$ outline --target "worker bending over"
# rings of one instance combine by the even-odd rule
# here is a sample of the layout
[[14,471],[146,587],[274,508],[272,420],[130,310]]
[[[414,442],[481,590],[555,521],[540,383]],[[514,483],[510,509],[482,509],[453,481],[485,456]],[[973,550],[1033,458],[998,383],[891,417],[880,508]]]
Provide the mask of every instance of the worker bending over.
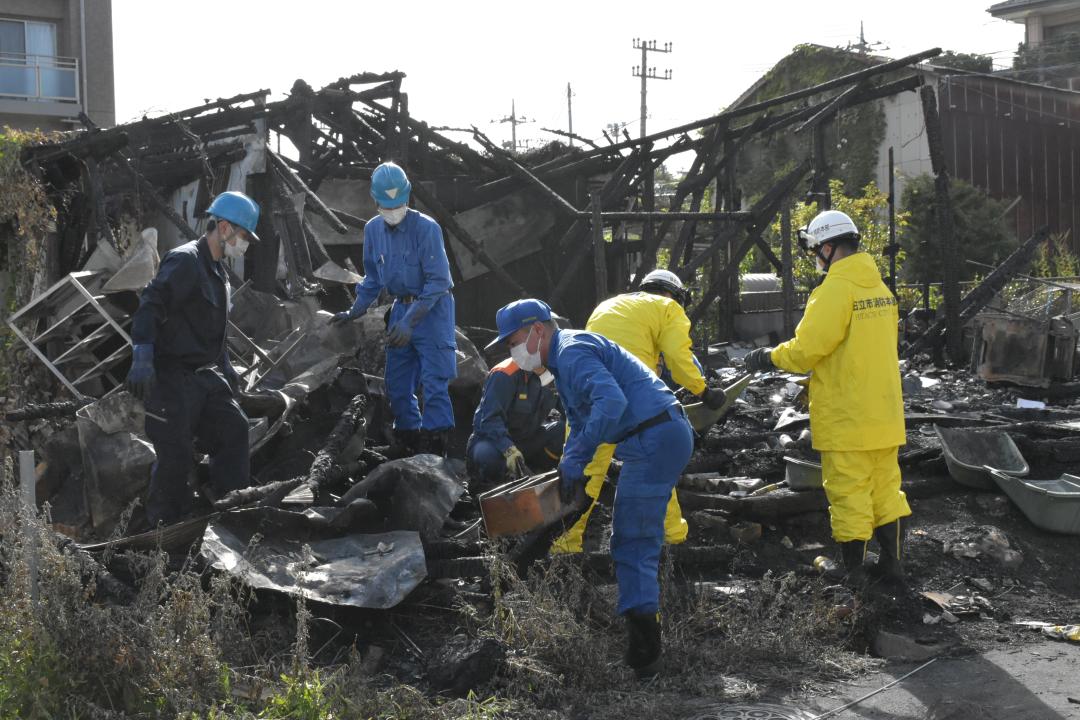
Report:
[[626,661],[642,678],[656,673],[661,653],[658,566],[663,537],[663,518],[670,493],[693,451],[693,432],[675,396],[646,365],[614,342],[589,331],[558,330],[547,305],[537,299],[514,301],[499,310],[496,318],[500,341],[507,342],[513,362],[528,373],[545,367],[553,374],[570,430],[559,466],[560,494],[569,503],[587,482],[586,467],[601,443],[615,446],[615,454],[623,463],[613,509],[613,527],[610,546],[618,585],[617,612],[626,618],[628,637]]
[[[725,399],[723,389],[708,388],[701,367],[691,352],[690,322],[683,308],[688,293],[678,276],[668,270],[654,270],[644,277],[640,291],[615,296],[599,304],[590,316],[585,329],[597,333],[618,344],[659,375],[663,372],[676,383],[698,396],[712,409],[721,408]],[[600,444],[585,470],[588,480],[586,492],[593,502],[577,523],[553,545],[553,552],[562,553],[582,552],[583,538],[591,512],[603,486],[614,450],[612,444]],[[673,488],[666,510],[664,525],[664,541],[670,544],[682,543],[687,538],[688,526],[682,515],[676,492]]]
[[[903,403],[897,351],[897,300],[884,284],[871,256],[859,250],[859,232],[852,220],[842,212],[828,211],[818,214],[805,230],[800,231],[800,244],[815,255],[818,269],[826,274],[823,283],[812,292],[794,338],[772,349],[758,348],[745,358],[747,370],[781,369],[799,373],[811,373],[809,410],[814,448],[821,452],[824,489],[829,501],[833,538],[839,543],[848,576],[853,585],[863,585],[868,576],[879,576],[894,585],[903,586],[903,546],[900,519],[912,514],[901,486],[897,449],[906,442]],[[866,546],[873,535],[881,546],[880,563],[872,568],[863,567]]]

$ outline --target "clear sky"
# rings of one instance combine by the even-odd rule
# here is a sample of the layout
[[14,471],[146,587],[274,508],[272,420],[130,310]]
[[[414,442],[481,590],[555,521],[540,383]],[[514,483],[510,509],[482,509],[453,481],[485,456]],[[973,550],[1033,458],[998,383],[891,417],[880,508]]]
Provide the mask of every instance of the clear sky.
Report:
[[607,123],[631,123],[627,130],[637,136],[641,82],[630,73],[641,57],[631,44],[634,37],[674,43],[671,54],[650,53],[648,65],[673,71],[671,81],[649,81],[649,128],[650,132],[708,116],[723,108],[797,44],[810,42],[839,47],[857,41],[861,19],[868,42],[880,42],[878,52],[896,58],[934,47],[993,55],[996,65],[1007,67],[1024,31],[1021,25],[995,20],[985,11],[991,0],[908,0],[902,3],[844,0],[819,1],[605,2],[550,0],[534,2],[456,0],[376,3],[369,0],[305,0],[298,2],[219,0],[187,0],[179,4],[148,0],[113,0],[117,120],[123,122],[265,87],[280,99],[298,77],[317,87],[360,71],[404,70],[412,115],[435,125],[477,126],[498,141],[509,139],[510,127],[492,122],[509,114],[513,99],[519,115],[536,121],[519,126],[519,137],[541,142],[554,138],[540,127],[567,128],[567,82],[572,85],[574,131],[598,139]]

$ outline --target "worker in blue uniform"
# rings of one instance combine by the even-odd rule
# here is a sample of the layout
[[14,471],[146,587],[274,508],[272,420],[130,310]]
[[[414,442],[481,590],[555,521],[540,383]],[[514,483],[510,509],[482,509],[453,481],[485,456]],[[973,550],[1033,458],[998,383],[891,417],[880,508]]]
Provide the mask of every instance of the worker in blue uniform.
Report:
[[473,430],[466,448],[466,464],[473,479],[486,486],[553,468],[561,455],[565,431],[565,421],[548,419],[558,403],[550,372],[535,373],[522,371],[512,359],[507,359],[491,369],[486,380],[481,400],[473,418]]
[[618,345],[595,332],[559,330],[547,305],[537,299],[513,301],[498,311],[496,321],[499,332],[496,342],[507,342],[513,361],[526,373],[544,367],[553,374],[570,430],[559,465],[560,493],[566,503],[579,496],[586,481],[585,468],[602,442],[616,445],[615,456],[623,462],[613,508],[611,547],[618,587],[618,613],[625,616],[628,634],[627,663],[641,677],[651,676],[658,670],[661,652],[658,567],[664,532],[664,516],[671,493],[693,450],[693,432],[675,396],[645,364]]
[[[394,419],[395,436],[399,445],[413,450],[445,454],[446,436],[455,423],[447,386],[457,373],[454,300],[448,260],[440,227],[433,219],[407,206],[412,186],[403,170],[391,161],[379,165],[373,172],[370,191],[380,214],[365,225],[363,254],[364,278],[356,287],[356,299],[350,310],[336,313],[330,322],[338,325],[361,317],[385,289],[395,299],[387,317],[387,341],[385,383]],[[417,398],[418,386],[423,388],[423,413]]]
[[239,391],[239,378],[230,361],[225,342],[230,299],[230,282],[221,261],[223,257],[243,258],[250,240],[259,240],[255,232],[260,206],[241,192],[226,192],[217,196],[206,211],[210,218],[206,234],[165,254],[158,272],[143,291],[132,321],[133,362],[126,379],[126,388],[142,401],[147,411],[145,430],[156,452],[146,505],[146,515],[151,524],[176,522],[192,510],[192,495],[188,482],[194,468],[193,446],[209,455],[210,490],[218,496],[249,485],[250,473],[248,419],[234,397]]

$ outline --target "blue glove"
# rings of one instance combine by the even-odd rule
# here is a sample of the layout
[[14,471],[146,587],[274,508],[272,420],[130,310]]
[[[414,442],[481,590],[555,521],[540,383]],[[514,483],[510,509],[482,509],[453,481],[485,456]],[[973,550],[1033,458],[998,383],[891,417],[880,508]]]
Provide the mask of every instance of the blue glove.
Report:
[[574,503],[580,496],[584,494],[584,488],[587,482],[586,476],[580,472],[567,472],[564,466],[560,465],[558,469],[559,485],[559,493],[561,501],[566,505]]
[[775,366],[772,361],[771,356],[772,348],[763,347],[752,350],[744,357],[744,367],[749,372],[764,372],[774,370]]
[[353,309],[336,313],[329,319],[329,325],[333,326],[342,325],[347,322],[354,320],[360,317],[364,314],[363,312],[355,313]]
[[146,401],[150,394],[155,381],[154,356],[154,344],[139,344],[133,346],[132,359],[132,365],[126,378],[125,387],[133,395],[141,401]]
[[412,328],[404,320],[398,322],[390,328],[386,343],[391,347],[398,348],[406,346],[410,342],[412,334]]

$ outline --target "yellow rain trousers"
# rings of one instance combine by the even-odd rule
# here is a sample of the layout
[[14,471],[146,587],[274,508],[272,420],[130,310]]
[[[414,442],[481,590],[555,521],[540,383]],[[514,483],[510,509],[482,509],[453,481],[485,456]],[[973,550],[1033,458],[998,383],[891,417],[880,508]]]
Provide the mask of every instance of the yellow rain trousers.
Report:
[[[584,329],[599,334],[617,343],[655,371],[659,368],[661,355],[675,382],[698,396],[705,390],[706,381],[692,358],[690,335],[691,323],[682,307],[672,299],[644,292],[634,292],[613,297],[596,306]],[[582,551],[583,536],[615,450],[615,445],[601,444],[584,470],[587,478],[586,492],[593,502],[577,523],[553,544],[552,553],[577,553]],[[665,543],[678,544],[684,542],[688,534],[688,526],[682,514],[674,489],[665,514]]]
[[822,453],[824,486],[829,500],[833,537],[839,542],[870,539],[874,528],[912,514],[901,488],[896,449],[906,443],[901,384],[897,352],[897,302],[883,282],[870,255],[860,252],[833,262],[823,283],[812,293],[794,338],[776,347],[770,356],[777,367],[790,372],[810,373],[810,418],[814,448]]

